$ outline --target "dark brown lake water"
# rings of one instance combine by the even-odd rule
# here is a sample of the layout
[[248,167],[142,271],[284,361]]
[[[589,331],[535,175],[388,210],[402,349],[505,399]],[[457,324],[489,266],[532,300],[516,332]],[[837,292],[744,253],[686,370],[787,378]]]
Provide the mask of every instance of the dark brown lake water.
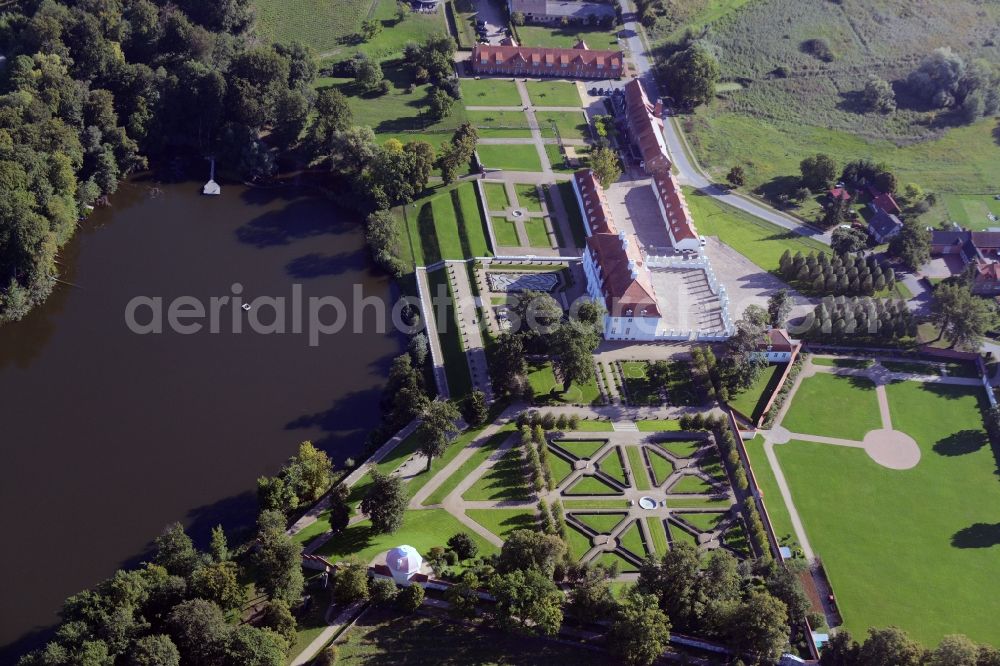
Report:
[[0,663],[8,663],[36,632],[52,624],[63,598],[102,580],[123,564],[134,564],[165,524],[180,519],[200,539],[218,522],[235,528],[253,523],[255,478],[274,473],[302,440],[311,439],[339,460],[359,454],[368,431],[379,419],[378,398],[389,362],[403,343],[398,335],[374,332],[374,313],[361,334],[348,327],[311,348],[306,333],[268,335],[232,332],[230,307],[223,307],[219,333],[136,335],[125,325],[126,304],[136,296],[163,297],[165,327],[167,303],[177,296],[194,296],[208,305],[210,297],[230,296],[232,283],[241,283],[245,300],[263,296],[291,298],[294,283],[301,285],[303,298],[334,295],[349,305],[357,284],[365,295],[390,299],[391,283],[370,267],[357,218],[324,200],[296,190],[255,190],[225,185],[220,197],[200,197],[197,183],[163,185],[138,179],[123,184],[111,207],[96,211],[61,255],[62,283],[48,301],[20,322],[0,327],[0,638]]

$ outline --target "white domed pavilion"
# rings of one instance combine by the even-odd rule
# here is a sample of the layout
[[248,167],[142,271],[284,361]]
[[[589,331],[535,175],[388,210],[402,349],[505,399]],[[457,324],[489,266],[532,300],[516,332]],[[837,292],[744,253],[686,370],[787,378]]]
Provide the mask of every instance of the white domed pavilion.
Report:
[[400,545],[387,552],[386,559],[386,564],[392,575],[393,580],[399,585],[408,586],[413,575],[419,572],[423,562],[421,555],[412,546],[406,545]]

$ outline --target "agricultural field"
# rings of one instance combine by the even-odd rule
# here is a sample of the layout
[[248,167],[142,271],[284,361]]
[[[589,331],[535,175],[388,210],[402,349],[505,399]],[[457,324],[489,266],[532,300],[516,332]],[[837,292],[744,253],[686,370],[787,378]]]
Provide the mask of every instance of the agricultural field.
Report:
[[[682,122],[699,161],[718,179],[736,163],[745,167],[748,188],[786,188],[789,177],[797,176],[800,159],[816,152],[828,153],[839,163],[862,158],[888,163],[902,183],[914,182],[937,194],[994,195],[1000,173],[993,119],[959,127],[945,114],[929,109],[909,94],[904,80],[924,56],[937,47],[950,46],[967,61],[980,58],[1000,63],[1000,52],[994,29],[1000,16],[1000,5],[969,0],[929,1],[919,5],[893,0],[874,0],[870,2],[829,2],[825,0],[760,0],[756,2],[709,2],[688,18],[719,61],[724,82],[715,99]],[[893,84],[899,109],[891,113],[866,112],[861,106],[860,92],[869,73],[877,75]],[[825,41],[831,55],[820,58],[812,54],[808,41],[821,38]],[[653,41],[665,41],[688,26],[679,23],[674,30],[653,31]]]
[[[905,470],[888,469],[875,462],[861,449],[798,441],[775,446],[775,451],[812,546],[823,561],[848,630],[862,636],[869,627],[899,626],[925,645],[934,645],[945,635],[962,632],[978,642],[1000,645],[1000,626],[994,621],[1000,611],[1000,573],[994,550],[1000,539],[996,508],[1000,503],[1000,483],[996,476],[996,457],[982,428],[981,409],[985,401],[981,388],[905,381],[886,386],[893,428],[910,435],[919,447],[921,456],[916,466]],[[853,418],[843,413],[839,436],[854,436],[847,426]],[[842,404],[840,397],[826,399]],[[755,469],[762,466],[754,456]]]

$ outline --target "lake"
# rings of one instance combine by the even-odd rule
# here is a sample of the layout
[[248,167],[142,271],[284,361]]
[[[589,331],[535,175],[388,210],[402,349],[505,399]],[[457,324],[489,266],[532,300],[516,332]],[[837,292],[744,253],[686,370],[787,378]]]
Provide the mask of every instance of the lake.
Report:
[[[316,346],[290,322],[284,334],[252,332],[251,324],[266,328],[275,318],[275,306],[220,308],[216,333],[206,320],[197,333],[170,332],[168,305],[179,296],[210,309],[210,298],[284,297],[288,302],[286,319],[291,319],[293,296],[301,284],[301,299],[337,296],[350,306],[357,284],[365,296],[388,300],[393,294],[391,282],[370,266],[358,217],[301,190],[224,186],[220,197],[199,196],[200,183],[166,184],[136,178],[123,184],[109,207],[96,210],[60,255],[61,281],[51,298],[22,321],[0,327],[0,527],[4,536],[0,557],[0,644],[13,654],[53,623],[63,598],[102,580],[120,566],[135,564],[164,525],[179,519],[201,540],[217,522],[234,529],[252,524],[255,514],[255,479],[274,472],[308,438],[340,460],[360,454],[367,433],[380,419],[378,401],[389,361],[402,350],[403,336],[375,332],[375,313],[369,308],[362,331],[349,325],[336,334],[318,335]],[[133,319],[142,326],[153,322],[153,297],[162,299],[163,333],[138,334],[126,323],[126,309],[139,296]],[[337,314],[329,307],[319,317],[329,324]]]

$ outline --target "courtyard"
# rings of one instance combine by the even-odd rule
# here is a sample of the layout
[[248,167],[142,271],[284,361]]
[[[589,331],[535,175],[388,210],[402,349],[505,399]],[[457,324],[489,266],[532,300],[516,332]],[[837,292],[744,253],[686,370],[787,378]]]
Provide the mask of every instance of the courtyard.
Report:
[[795,531],[793,543],[801,544],[807,557],[820,557],[833,588],[845,628],[860,636],[870,627],[898,626],[927,645],[953,633],[965,633],[974,640],[996,644],[1000,635],[995,619],[1000,611],[1000,578],[994,547],[1000,546],[1000,484],[997,479],[997,458],[982,427],[981,409],[986,399],[977,379],[912,372],[915,363],[830,363],[821,358],[807,360],[789,399],[761,445],[755,441],[751,458],[765,489],[767,507],[780,524],[779,536]]

